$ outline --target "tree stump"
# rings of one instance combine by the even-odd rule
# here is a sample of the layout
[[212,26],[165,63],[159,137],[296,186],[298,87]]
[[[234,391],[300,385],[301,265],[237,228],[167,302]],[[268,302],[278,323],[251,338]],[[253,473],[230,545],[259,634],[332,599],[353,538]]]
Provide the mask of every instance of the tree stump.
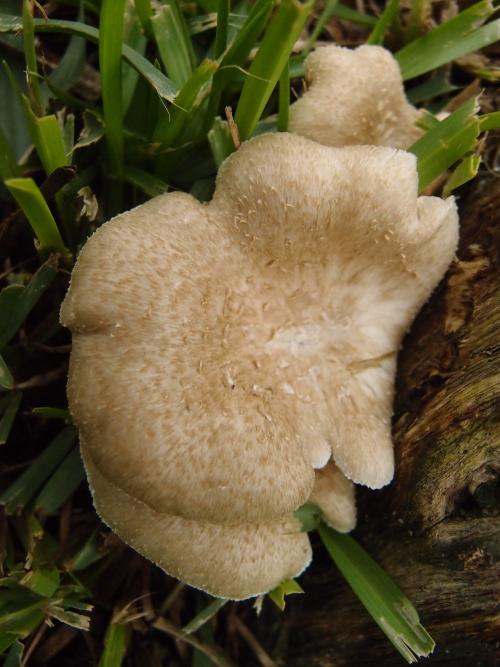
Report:
[[[457,260],[409,332],[400,355],[394,421],[394,436],[397,466],[395,480],[386,491],[359,491],[359,520],[355,536],[386,570],[417,607],[423,623],[438,644],[427,665],[500,665],[500,534],[499,495],[500,447],[499,431],[500,361],[496,353],[500,347],[500,297],[499,262],[500,231],[497,220],[500,209],[500,179],[492,177],[479,178],[461,204],[461,239]],[[405,663],[344,583],[320,545],[316,543],[314,564],[301,582],[307,594],[289,599],[287,614],[281,620],[281,637],[273,652],[288,667],[329,667],[373,665],[399,666]]]

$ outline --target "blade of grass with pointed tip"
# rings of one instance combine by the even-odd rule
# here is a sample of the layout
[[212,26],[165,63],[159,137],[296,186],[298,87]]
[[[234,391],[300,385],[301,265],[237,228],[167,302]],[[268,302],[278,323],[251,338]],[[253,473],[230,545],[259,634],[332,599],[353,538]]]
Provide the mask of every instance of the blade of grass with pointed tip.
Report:
[[69,252],[66,248],[54,218],[43,196],[35,182],[30,178],[12,178],[5,181],[6,186],[22,210],[30,224],[38,240],[40,252],[52,250],[59,253],[64,256],[68,256]]
[[35,49],[33,11],[33,4],[32,0],[23,0],[22,9],[23,37],[24,51],[27,70],[27,77],[28,89],[32,103],[38,116],[43,113],[43,103],[38,72],[36,53]]
[[6,444],[15,418],[21,403],[22,397],[22,392],[13,392],[9,397],[8,395],[6,406],[0,419],[0,445]]
[[476,177],[478,172],[481,161],[481,155],[474,154],[466,157],[459,163],[448,179],[443,190],[443,197],[446,197],[457,188],[463,185]]
[[47,515],[54,514],[67,500],[85,479],[85,473],[78,448],[74,448],[68,455],[49,479],[41,490],[36,499],[34,505],[37,512]]
[[317,528],[322,541],[331,557],[361,602],[391,642],[408,663],[416,662],[417,658],[428,656],[434,649],[435,643],[420,622],[417,611],[408,599],[390,578],[377,564],[350,536],[339,533],[323,524]]
[[489,0],[481,0],[448,21],[408,44],[395,54],[404,80],[412,79],[471,52],[482,48],[500,39],[500,19],[483,26],[481,25],[496,11]]
[[24,645],[20,641],[16,639],[12,644],[7,655],[3,664],[3,667],[22,667],[23,661]]
[[417,168],[419,176],[419,190],[421,191],[447,170],[451,166],[465,155],[473,150],[480,131],[480,123],[477,113],[478,107],[476,98],[472,98],[445,119],[438,123],[407,150],[417,156]]
[[121,66],[125,8],[126,0],[103,0],[101,8],[99,27],[99,60],[102,97],[106,137],[110,166],[113,172],[112,176],[120,177],[122,172],[124,147],[123,130],[122,87]]
[[104,639],[104,650],[99,660],[98,667],[120,667],[124,659],[126,651],[126,625],[111,623],[108,627]]
[[221,608],[227,603],[227,599],[216,598],[198,614],[185,626],[182,629],[183,633],[188,634],[195,632],[216,615]]
[[184,86],[193,74],[196,61],[188,29],[184,17],[176,0],[165,0],[165,4],[160,7],[150,21],[162,62],[169,77],[180,87]]
[[43,483],[67,455],[76,442],[77,432],[74,427],[68,426],[61,431],[40,456],[33,461],[24,473],[17,478],[0,496],[0,504],[5,505],[7,514],[13,513],[25,506],[36,493]]
[[385,35],[393,22],[399,10],[399,0],[389,0],[386,5],[384,10],[373,29],[367,40],[367,44],[375,45],[379,45],[383,44]]
[[302,4],[295,0],[283,0],[276,14],[269,24],[267,28],[258,51],[252,64],[242,90],[235,116],[235,121],[238,127],[241,140],[246,140],[251,136],[257,124],[290,55],[294,44],[298,37],[313,6],[312,1]]

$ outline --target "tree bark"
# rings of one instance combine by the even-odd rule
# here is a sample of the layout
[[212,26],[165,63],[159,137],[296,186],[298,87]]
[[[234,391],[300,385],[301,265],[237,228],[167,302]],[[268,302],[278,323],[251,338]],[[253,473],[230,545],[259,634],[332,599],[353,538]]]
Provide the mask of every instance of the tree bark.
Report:
[[[400,355],[394,421],[394,437],[397,465],[396,479],[388,489],[379,493],[363,490],[359,493],[359,520],[355,536],[388,572],[417,607],[423,624],[437,642],[437,649],[427,662],[433,665],[500,665],[500,531],[499,500],[500,443],[499,431],[500,361],[497,352],[500,347],[499,230],[497,219],[500,208],[500,178],[488,177],[477,180],[461,207],[461,239],[458,258],[408,334]],[[282,634],[273,654],[289,667],[359,665],[399,666],[404,662],[338,575],[319,544],[315,547],[315,563],[301,582],[307,594],[290,599],[287,615],[282,619]]]

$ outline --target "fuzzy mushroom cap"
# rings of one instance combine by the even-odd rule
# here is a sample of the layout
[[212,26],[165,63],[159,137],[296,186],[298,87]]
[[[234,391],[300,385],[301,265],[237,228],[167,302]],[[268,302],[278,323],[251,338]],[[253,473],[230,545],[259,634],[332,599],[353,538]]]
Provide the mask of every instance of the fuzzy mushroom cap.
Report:
[[418,196],[415,156],[391,148],[358,146],[336,149],[285,133],[261,136],[246,143],[220,167],[214,199],[206,206],[182,192],[163,195],[105,224],[91,237],[79,257],[61,313],[62,322],[74,332],[68,391],[72,415],[80,430],[82,451],[99,513],[133,547],[174,575],[217,596],[238,599],[256,595],[301,572],[311,560],[308,541],[292,512],[311,498],[321,507],[328,521],[340,530],[349,530],[356,522],[352,481],[378,488],[390,482],[394,467],[390,425],[396,358],[403,335],[451,261],[457,244],[457,215],[453,200]]
[[423,134],[415,124],[421,113],[406,100],[399,66],[392,54],[382,47],[365,45],[354,50],[329,44],[313,52],[305,61],[306,77],[309,87],[302,97],[290,107],[289,131],[330,146],[339,146],[364,144],[407,148]]

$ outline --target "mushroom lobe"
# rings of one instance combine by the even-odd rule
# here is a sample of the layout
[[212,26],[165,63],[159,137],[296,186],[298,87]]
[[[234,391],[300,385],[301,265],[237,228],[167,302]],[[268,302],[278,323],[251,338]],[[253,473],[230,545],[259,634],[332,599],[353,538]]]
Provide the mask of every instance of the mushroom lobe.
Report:
[[80,430],[81,446],[96,506],[103,520],[140,552],[180,579],[220,597],[239,599],[256,595],[301,572],[310,561],[310,545],[293,512],[310,499],[319,505],[329,523],[340,530],[350,530],[355,524],[353,481],[376,489],[390,482],[394,467],[390,425],[396,357],[403,335],[452,260],[457,241],[457,215],[453,200],[418,196],[415,157],[393,148],[358,146],[334,149],[288,133],[261,136],[242,145],[221,167],[213,200],[206,206],[182,192],[163,195],[106,223],[92,236],[80,253],[60,318],[74,333],[68,393],[72,415]]

